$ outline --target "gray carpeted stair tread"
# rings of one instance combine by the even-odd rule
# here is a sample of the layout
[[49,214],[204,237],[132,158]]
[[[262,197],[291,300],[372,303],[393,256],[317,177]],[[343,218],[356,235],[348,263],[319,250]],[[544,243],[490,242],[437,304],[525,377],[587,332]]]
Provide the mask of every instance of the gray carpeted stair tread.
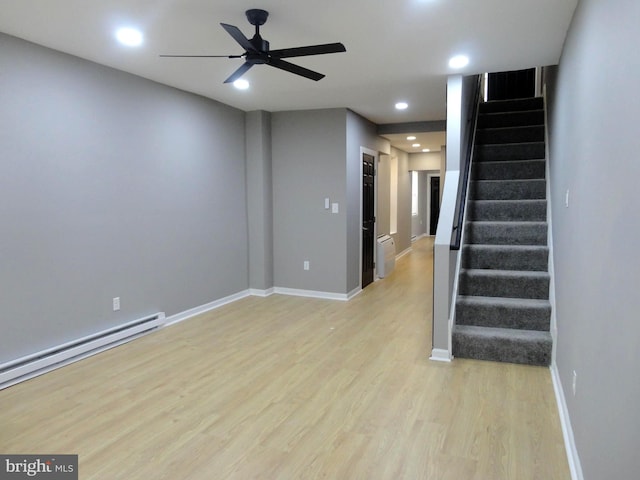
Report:
[[549,332],[526,330],[457,325],[453,328],[453,354],[457,357],[525,364],[546,366],[550,364],[552,345],[552,340]]
[[495,144],[488,144],[476,145],[474,153],[474,162],[492,161],[521,159],[541,159],[545,158],[545,144],[543,140],[536,142],[503,143]]
[[507,127],[520,126],[539,125],[544,124],[544,111],[541,109],[531,110],[505,112],[480,113],[478,116],[478,128],[488,128]]
[[540,159],[538,160],[506,160],[474,163],[472,167],[472,178],[475,180],[507,180],[530,179],[544,179],[546,170],[545,160]]
[[522,200],[531,199],[546,199],[546,179],[525,179],[523,180],[476,180],[471,182],[470,191],[471,198],[477,200],[505,200],[518,199]]
[[486,128],[477,130],[475,139],[476,145],[491,144],[522,142],[542,142],[545,140],[544,131],[544,125],[527,125],[525,126]]
[[470,221],[545,221],[547,209],[546,200],[537,199],[535,200],[527,199],[529,200],[474,200],[469,202],[467,214]]
[[517,270],[465,269],[461,269],[459,279],[459,294],[463,295],[518,298],[548,299],[550,278],[547,272]]
[[466,223],[465,242],[470,244],[515,245],[547,245],[547,222],[519,222],[515,221],[511,222],[497,221],[472,221]]
[[481,103],[479,108],[480,113],[501,112],[509,111],[534,110],[542,109],[544,105],[543,98],[541,97],[527,97],[527,98],[503,100],[494,100]]
[[475,296],[459,296],[456,303],[456,325],[469,325],[530,330],[549,331],[551,310],[550,301],[543,299],[529,299]]
[[539,271],[548,271],[548,256],[549,250],[547,246],[543,245],[502,245],[480,244],[465,244],[462,249],[462,267],[468,269],[524,270]]

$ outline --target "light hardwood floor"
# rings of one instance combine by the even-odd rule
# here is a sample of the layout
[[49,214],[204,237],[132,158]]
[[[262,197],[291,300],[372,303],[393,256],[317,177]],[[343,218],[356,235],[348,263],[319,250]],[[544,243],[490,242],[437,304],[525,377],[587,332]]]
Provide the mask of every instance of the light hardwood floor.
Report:
[[562,480],[570,478],[549,369],[460,359],[449,364],[428,361],[431,339],[432,241],[424,238],[414,244],[412,253],[401,258],[393,275],[370,286],[349,302],[281,296],[245,299],[0,392],[0,453],[78,453],[81,479],[343,479]]

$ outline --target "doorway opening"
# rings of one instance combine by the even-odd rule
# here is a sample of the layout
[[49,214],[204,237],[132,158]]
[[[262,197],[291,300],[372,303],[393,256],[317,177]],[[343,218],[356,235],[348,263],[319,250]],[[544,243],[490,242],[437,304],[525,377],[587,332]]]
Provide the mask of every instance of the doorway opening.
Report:
[[374,257],[375,253],[375,156],[363,152],[362,157],[362,277],[361,281],[363,289],[374,281],[375,265],[375,261]]
[[440,174],[427,174],[427,187],[428,191],[427,198],[427,214],[428,236],[435,236],[440,212]]

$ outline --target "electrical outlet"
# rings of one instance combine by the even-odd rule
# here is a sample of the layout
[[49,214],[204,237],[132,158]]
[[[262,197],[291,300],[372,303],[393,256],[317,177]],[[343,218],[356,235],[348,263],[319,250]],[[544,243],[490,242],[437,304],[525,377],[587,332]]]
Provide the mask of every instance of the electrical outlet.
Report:
[[577,395],[576,394],[577,377],[577,373],[574,369],[573,373],[572,382],[572,388],[573,396]]
[[113,300],[113,311],[119,311],[120,309],[120,297],[114,297]]
[[307,271],[310,269],[310,262],[307,260],[305,260],[303,264],[303,269]]

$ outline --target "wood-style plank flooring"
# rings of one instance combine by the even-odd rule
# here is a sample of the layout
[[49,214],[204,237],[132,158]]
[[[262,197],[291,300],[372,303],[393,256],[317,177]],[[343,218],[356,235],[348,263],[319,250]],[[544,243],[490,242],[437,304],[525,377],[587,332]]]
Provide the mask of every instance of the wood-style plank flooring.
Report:
[[396,270],[387,278],[371,285],[351,301],[344,302],[276,295],[266,298],[249,297],[0,392],[0,453],[79,453],[80,479],[350,479],[554,480],[570,478],[549,369],[457,359],[450,364],[428,361],[431,343],[432,281],[432,240],[422,239],[413,244],[413,251],[398,260]]

